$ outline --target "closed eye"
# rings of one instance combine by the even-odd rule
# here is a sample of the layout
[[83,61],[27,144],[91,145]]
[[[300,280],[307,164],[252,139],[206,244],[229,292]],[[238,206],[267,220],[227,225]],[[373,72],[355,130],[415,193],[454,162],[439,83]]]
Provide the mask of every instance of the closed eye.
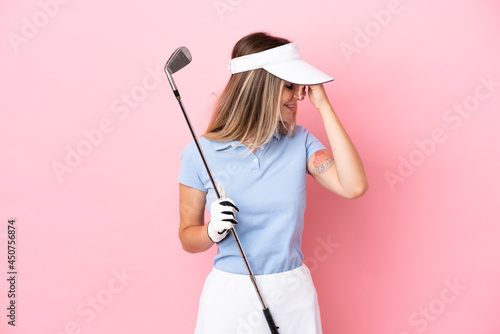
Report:
[[285,85],[285,87],[291,90],[293,88],[293,84],[289,84],[291,85]]

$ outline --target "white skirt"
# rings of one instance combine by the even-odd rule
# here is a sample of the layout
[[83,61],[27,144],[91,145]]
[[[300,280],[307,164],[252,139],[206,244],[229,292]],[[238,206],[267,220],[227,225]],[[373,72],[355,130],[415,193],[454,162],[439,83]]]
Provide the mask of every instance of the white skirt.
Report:
[[[214,268],[206,279],[200,302],[195,334],[266,334],[271,333],[263,313],[261,304],[251,281],[248,275],[240,275],[224,272]],[[293,270],[276,274],[255,276],[260,291],[266,305],[269,309],[280,334],[322,334],[321,323],[317,294],[308,268],[303,265]]]

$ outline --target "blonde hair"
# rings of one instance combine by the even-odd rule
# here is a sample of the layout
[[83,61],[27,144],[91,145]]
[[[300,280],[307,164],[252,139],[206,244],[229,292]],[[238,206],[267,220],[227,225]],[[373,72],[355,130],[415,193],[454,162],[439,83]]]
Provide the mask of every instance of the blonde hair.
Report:
[[[244,143],[249,149],[253,150],[269,141],[277,130],[280,134],[292,136],[295,125],[295,121],[287,126],[282,122],[280,105],[281,95],[284,85],[284,81],[262,69],[257,69],[240,73],[232,74],[224,90],[216,103],[211,119],[204,137],[211,140],[226,142],[234,140]],[[245,36],[233,47],[232,58],[263,51],[275,47],[290,43],[288,40],[272,36],[266,33],[256,33]]]

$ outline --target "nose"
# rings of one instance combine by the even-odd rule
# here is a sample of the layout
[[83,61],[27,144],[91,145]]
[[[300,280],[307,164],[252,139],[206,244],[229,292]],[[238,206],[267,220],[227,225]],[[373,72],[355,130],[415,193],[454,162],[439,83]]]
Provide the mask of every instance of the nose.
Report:
[[296,85],[295,88],[293,97],[298,100],[303,100],[306,94],[305,87],[304,85]]

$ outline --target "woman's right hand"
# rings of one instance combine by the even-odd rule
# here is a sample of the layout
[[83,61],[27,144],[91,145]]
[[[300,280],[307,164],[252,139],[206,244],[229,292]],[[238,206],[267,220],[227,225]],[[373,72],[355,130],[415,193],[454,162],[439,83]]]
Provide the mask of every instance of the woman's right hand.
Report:
[[235,204],[231,199],[227,198],[225,191],[220,182],[217,187],[219,192],[220,198],[212,203],[211,208],[211,219],[208,225],[207,230],[209,238],[215,243],[222,241],[237,222],[235,212],[239,211]]

